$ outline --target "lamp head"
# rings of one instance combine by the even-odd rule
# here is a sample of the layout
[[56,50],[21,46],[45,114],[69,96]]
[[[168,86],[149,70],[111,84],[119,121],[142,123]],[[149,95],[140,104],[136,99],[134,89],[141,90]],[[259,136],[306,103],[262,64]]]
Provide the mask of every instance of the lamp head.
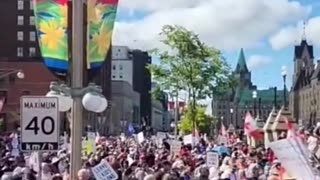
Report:
[[287,67],[286,66],[282,66],[281,70],[281,74],[282,76],[286,76],[287,74]]
[[257,98],[257,91],[253,91],[252,93],[252,97],[255,98]]
[[17,73],[17,77],[20,79],[24,79],[25,75],[22,71],[20,71]]

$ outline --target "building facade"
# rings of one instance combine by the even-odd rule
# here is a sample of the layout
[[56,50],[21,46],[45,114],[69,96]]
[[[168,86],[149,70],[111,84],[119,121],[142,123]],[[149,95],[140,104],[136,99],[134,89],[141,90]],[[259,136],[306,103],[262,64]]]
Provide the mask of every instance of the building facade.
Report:
[[157,100],[152,100],[152,111],[151,128],[155,131],[167,131],[166,126],[165,128],[164,114],[163,107],[161,102]]
[[[258,116],[264,120],[266,120],[273,107],[279,108],[283,103],[284,96],[288,97],[287,89],[285,94],[283,90],[276,90],[276,88],[272,88],[260,90],[252,83],[251,78],[251,73],[247,66],[245,57],[243,49],[241,49],[236,67],[233,74],[237,81],[237,87],[234,87],[230,90],[224,93],[224,95],[215,96],[212,101],[212,112],[214,117],[223,122],[226,127],[230,126],[230,125],[238,129],[242,129],[244,124],[244,119],[247,112],[249,112],[253,115]],[[256,92],[257,95],[254,99],[253,92]]]
[[301,44],[294,46],[294,59],[293,57],[294,65],[294,71],[292,80],[293,80],[292,86],[290,94],[290,111],[292,112],[295,119],[299,124],[308,126],[315,125],[320,119],[320,114],[318,113],[320,109],[320,61],[314,62],[314,49],[312,45],[309,45],[306,39],[302,37]]
[[[162,91],[159,95],[159,97],[153,97],[152,100],[152,109],[153,107],[152,114],[152,121],[151,123],[154,130],[159,131],[166,132],[171,130],[171,127],[170,127],[172,119],[169,117],[170,113],[168,107],[169,101],[169,97],[168,93]],[[152,83],[152,91],[154,91],[157,87],[158,86],[157,83],[153,82]],[[160,113],[155,113],[155,112],[160,110],[161,109],[162,113],[161,111],[162,119],[160,120],[158,120],[160,116],[157,115]],[[159,105],[160,102],[161,108],[158,107]]]
[[151,63],[151,58],[148,53],[140,50],[132,50],[125,46],[112,46],[112,71],[111,75],[112,81],[123,81],[127,82],[132,86],[134,91],[140,94],[140,112],[141,122],[138,124],[144,124],[150,127],[151,123],[152,110],[151,89],[151,75],[149,71],[146,67]]
[[0,21],[3,26],[0,31],[0,37],[1,41],[7,43],[0,43],[0,59],[5,60],[14,60],[18,61],[23,59],[24,61],[28,61],[41,60],[40,56],[41,57],[37,40],[35,24],[35,18],[33,12],[33,5],[32,0],[4,0],[0,2]]
[[135,92],[132,87],[128,82],[124,81],[112,81],[112,116],[111,120],[112,125],[110,126],[108,134],[119,135],[123,132],[127,132],[127,131],[129,124],[131,124],[135,127],[139,127],[140,117],[140,97],[139,93]]
[[[50,71],[44,66],[42,62],[6,62],[0,61],[0,82],[0,97],[4,103],[0,113],[0,118],[3,123],[1,126],[0,132],[6,131],[10,131],[14,130],[19,126],[20,122],[20,97],[26,95],[30,95],[41,96],[46,94],[49,90],[49,82],[58,80],[54,77]],[[24,73],[24,79],[19,79],[16,72],[11,74],[5,73],[9,70],[16,71],[20,71]]]

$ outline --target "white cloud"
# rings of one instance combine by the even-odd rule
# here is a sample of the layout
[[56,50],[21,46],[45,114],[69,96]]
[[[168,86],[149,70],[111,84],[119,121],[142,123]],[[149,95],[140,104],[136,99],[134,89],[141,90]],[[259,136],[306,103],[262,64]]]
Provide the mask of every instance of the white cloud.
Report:
[[[272,36],[269,40],[270,43],[274,50],[280,50],[287,47],[291,47],[293,45],[300,43],[303,33],[304,26],[302,21],[300,21],[294,26],[288,26],[281,29],[273,35]],[[319,34],[320,30],[320,16],[309,19],[310,20],[306,22],[305,30],[305,34],[308,42],[318,46],[320,45],[320,38]]]
[[196,32],[204,42],[223,50],[237,50],[242,47],[247,48],[258,46],[262,42],[263,38],[267,37],[285,24],[291,23],[306,17],[310,11],[310,7],[305,7],[296,1],[280,0],[194,0],[165,0],[161,1],[157,0],[122,0],[119,7],[136,10],[146,10],[150,12],[149,15],[136,21],[128,22],[116,22],[115,27],[114,40],[114,44],[123,44],[138,48],[149,49],[160,46],[158,34],[161,30],[162,26],[166,24],[178,24]]
[[207,1],[208,0],[161,0],[163,1],[155,0],[120,0],[120,7],[133,10],[137,10],[156,11],[168,9],[179,8],[185,8],[192,7],[200,3]]
[[249,67],[250,71],[263,67],[266,65],[270,64],[272,61],[272,59],[271,58],[267,56],[257,55],[253,55],[249,57],[247,64],[248,64],[248,69]]

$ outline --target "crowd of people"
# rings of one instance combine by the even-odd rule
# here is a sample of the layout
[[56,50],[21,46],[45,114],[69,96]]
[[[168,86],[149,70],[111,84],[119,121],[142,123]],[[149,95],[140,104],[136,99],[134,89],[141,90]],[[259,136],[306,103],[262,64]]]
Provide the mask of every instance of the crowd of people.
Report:
[[[204,137],[198,139],[196,145],[184,144],[181,138],[181,150],[173,152],[170,139],[163,139],[160,143],[155,141],[151,138],[147,138],[140,143],[133,137],[122,138],[118,137],[101,137],[97,139],[95,150],[87,154],[83,154],[83,164],[82,168],[78,173],[78,180],[91,180],[96,179],[92,172],[92,168],[98,165],[102,160],[106,160],[117,174],[119,180],[215,180],[284,180],[295,179],[288,175],[271,149],[260,146],[254,148],[247,145],[243,139],[233,135],[234,142],[225,144],[214,140],[209,140]],[[57,152],[47,153],[42,153],[42,159],[41,168],[30,162],[32,154],[26,154],[12,155],[12,147],[11,143],[13,136],[1,136],[0,145],[0,180],[28,180],[39,179],[39,174],[42,180],[70,180],[70,151],[63,149]],[[214,152],[218,154],[219,160],[216,165],[208,165],[206,154],[209,152]],[[318,140],[318,138],[306,132],[303,137],[305,142]]]

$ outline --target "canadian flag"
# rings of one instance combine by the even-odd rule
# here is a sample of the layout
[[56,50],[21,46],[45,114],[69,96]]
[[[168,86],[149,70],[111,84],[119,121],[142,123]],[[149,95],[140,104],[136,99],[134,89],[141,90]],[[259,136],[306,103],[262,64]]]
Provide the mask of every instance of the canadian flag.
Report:
[[259,132],[259,128],[257,126],[255,121],[252,116],[248,111],[245,117],[245,121],[244,128],[245,133],[250,136],[257,140],[259,140],[263,138],[263,135]]
[[222,132],[220,132],[222,136],[223,136],[227,137],[228,135],[226,128],[223,123],[222,121],[221,126],[221,130],[220,131]]

